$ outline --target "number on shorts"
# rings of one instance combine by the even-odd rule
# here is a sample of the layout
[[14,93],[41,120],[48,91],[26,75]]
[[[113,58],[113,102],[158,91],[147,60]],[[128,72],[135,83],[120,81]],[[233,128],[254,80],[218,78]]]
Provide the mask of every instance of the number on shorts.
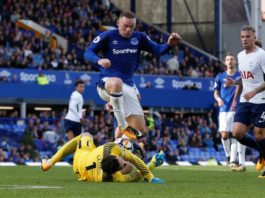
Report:
[[261,116],[260,117],[260,118],[265,119],[265,112],[263,112]]

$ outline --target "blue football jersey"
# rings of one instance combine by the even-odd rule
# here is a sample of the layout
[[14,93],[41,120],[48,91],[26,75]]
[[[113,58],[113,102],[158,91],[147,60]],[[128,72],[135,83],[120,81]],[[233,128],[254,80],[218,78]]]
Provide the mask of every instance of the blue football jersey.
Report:
[[[141,32],[133,32],[131,38],[125,38],[121,36],[117,30],[110,30],[100,34],[99,36],[95,37],[87,49],[84,55],[85,59],[93,63],[97,63],[100,58],[107,58],[111,61],[111,66],[108,68],[100,67],[99,79],[101,82],[104,77],[118,77],[122,79],[124,83],[128,84],[129,86],[133,86],[133,75],[135,71],[138,67],[140,60],[140,54],[141,50],[147,51],[152,53],[157,56],[161,55],[167,52],[171,48],[166,44],[158,44],[150,40],[148,36]],[[98,55],[99,52],[102,52],[102,56],[100,57]]]
[[[223,112],[229,112],[232,104],[236,88],[236,86],[226,87],[225,84],[225,80],[226,78],[230,78],[234,80],[241,76],[240,74],[241,73],[237,71],[231,76],[226,73],[228,72],[223,72],[218,74],[215,79],[215,83],[214,88],[215,90],[219,91],[219,94],[221,98],[224,102],[224,104],[225,105],[221,106],[219,110]],[[238,96],[238,100],[239,102],[239,98]]]

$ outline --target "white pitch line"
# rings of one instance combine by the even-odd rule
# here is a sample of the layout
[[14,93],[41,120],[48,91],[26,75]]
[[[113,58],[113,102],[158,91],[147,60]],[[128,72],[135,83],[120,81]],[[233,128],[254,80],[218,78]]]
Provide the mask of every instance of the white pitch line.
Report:
[[57,186],[46,186],[30,185],[0,185],[0,189],[59,189],[63,187]]

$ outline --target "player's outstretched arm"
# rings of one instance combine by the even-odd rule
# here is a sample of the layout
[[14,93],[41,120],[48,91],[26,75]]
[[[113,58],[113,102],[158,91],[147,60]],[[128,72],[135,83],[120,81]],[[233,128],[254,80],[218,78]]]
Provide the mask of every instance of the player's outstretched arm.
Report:
[[[142,160],[132,153],[126,149],[124,149],[124,152],[123,159],[132,163],[137,169],[140,173],[143,178],[150,182],[152,182],[152,179],[155,178],[153,174],[150,171],[147,166]],[[134,174],[136,175],[132,175],[130,176],[135,176],[135,181],[136,179],[137,173]]]
[[108,31],[102,33],[96,37],[94,39],[86,50],[84,54],[84,59],[90,62],[95,64],[91,64],[94,66],[98,69],[100,69],[98,66],[100,65],[104,67],[106,67],[110,66],[110,61],[107,59],[103,59],[99,56],[98,55],[99,52],[103,50],[106,44],[106,42],[108,38]]
[[143,42],[141,46],[142,46],[142,50],[147,51],[155,55],[155,56],[159,56],[164,54],[169,50],[180,42],[181,38],[177,33],[172,33],[169,37],[167,43],[163,44],[159,44],[151,40],[146,34],[142,33],[141,32],[142,36],[142,42]]

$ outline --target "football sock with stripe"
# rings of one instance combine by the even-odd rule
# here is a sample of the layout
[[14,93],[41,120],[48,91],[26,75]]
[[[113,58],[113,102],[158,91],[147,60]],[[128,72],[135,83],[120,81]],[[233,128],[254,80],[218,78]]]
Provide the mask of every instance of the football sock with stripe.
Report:
[[225,153],[226,157],[230,157],[230,139],[229,138],[225,139],[221,138],[221,139]]
[[258,146],[256,139],[255,141],[254,137],[246,133],[247,134],[243,135],[245,136],[239,139],[237,139],[240,143],[251,148],[253,148],[259,151],[260,151],[260,149],[259,144]]

